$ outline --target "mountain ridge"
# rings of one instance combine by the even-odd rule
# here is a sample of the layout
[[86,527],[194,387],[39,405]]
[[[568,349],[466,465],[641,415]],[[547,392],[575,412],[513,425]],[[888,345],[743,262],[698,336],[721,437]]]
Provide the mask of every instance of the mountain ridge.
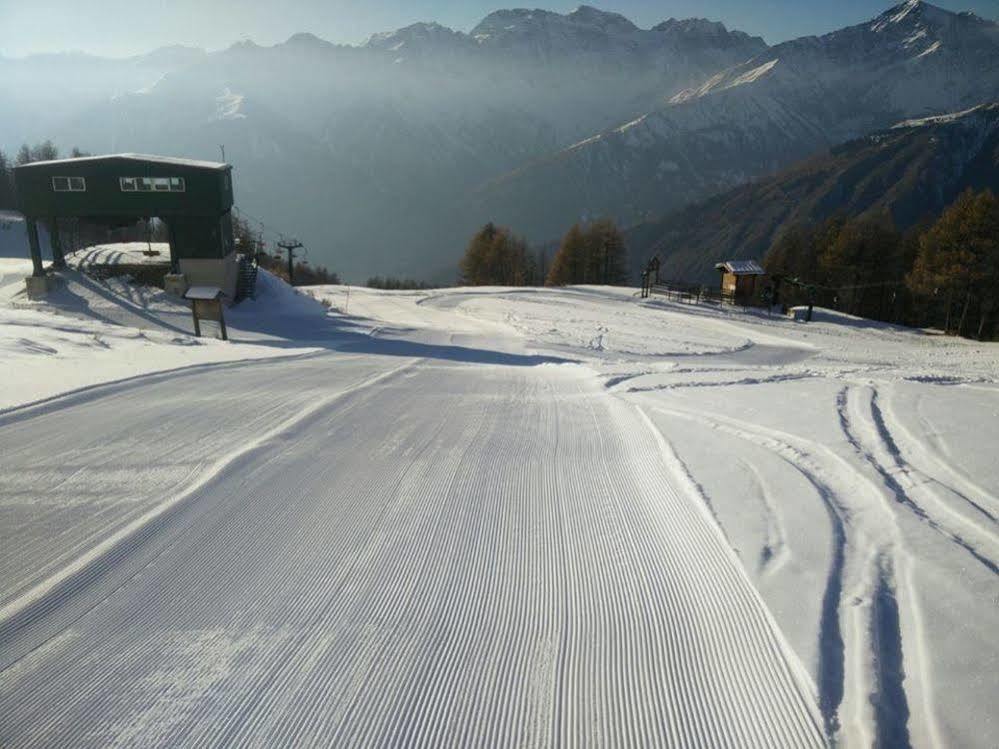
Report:
[[518,221],[529,236],[556,236],[559,227],[603,213],[629,225],[668,214],[693,201],[777,171],[812,153],[904,119],[959,110],[999,98],[999,25],[970,14],[955,14],[921,2],[906,2],[866,22],[818,37],[806,37],[776,45],[677,94],[655,109],[481,185],[468,203],[469,209],[511,223]]
[[999,190],[999,101],[964,111],[925,119],[906,121],[839,145],[792,166],[777,175],[748,184],[687,207],[663,219],[634,227],[627,234],[638,264],[658,253],[669,277],[706,281],[714,277],[714,262],[729,259],[760,259],[781,232],[798,225],[813,225],[836,215],[886,217],[902,231],[941,213],[965,188]]

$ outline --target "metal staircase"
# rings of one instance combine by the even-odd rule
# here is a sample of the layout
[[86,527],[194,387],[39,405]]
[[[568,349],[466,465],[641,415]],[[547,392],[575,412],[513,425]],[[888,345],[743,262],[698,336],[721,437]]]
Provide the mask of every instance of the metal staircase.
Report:
[[239,266],[235,296],[235,303],[239,303],[247,298],[255,298],[255,290],[258,271],[258,265],[254,259],[241,254],[238,257]]

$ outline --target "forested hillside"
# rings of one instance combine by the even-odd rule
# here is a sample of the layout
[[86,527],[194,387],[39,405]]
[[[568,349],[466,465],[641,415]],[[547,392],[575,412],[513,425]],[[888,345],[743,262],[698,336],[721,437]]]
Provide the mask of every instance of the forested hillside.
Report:
[[835,216],[883,218],[900,231],[932,220],[966,188],[999,190],[999,103],[956,115],[911,122],[844,144],[771,177],[712,198],[663,219],[638,226],[628,233],[629,244],[636,261],[643,262],[656,253],[662,258],[666,276],[694,280],[714,279],[714,263],[725,259],[761,258],[774,241],[790,227],[813,225]]

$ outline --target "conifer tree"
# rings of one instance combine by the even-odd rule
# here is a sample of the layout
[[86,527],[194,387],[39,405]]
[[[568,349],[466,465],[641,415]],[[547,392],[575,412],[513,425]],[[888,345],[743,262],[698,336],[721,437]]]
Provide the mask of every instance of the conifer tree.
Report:
[[617,284],[624,282],[627,277],[627,260],[624,240],[615,223],[608,219],[602,219],[591,225],[587,233],[589,256],[587,279],[584,283]]
[[490,222],[484,226],[473,236],[460,263],[460,282],[465,285],[488,285],[521,286],[528,284],[534,275],[534,262],[528,251],[526,242],[522,239],[514,236],[508,228],[498,227]]
[[627,258],[623,238],[613,221],[601,220],[585,227],[579,224],[573,225],[563,238],[552,264],[546,282],[550,287],[573,284],[616,284],[624,282],[627,277]]
[[586,239],[582,227],[577,223],[572,226],[563,238],[553,260],[546,282],[547,286],[560,286],[577,283],[583,277],[586,260]]
[[944,330],[966,335],[972,309],[977,306],[978,314],[977,336],[983,338],[989,325],[995,325],[990,319],[997,305],[999,293],[999,201],[991,191],[976,193],[970,190],[961,195],[955,202],[922,237],[914,266],[907,280],[911,290],[925,298],[943,298],[945,307]]
[[860,315],[866,298],[876,295],[880,298],[882,289],[875,285],[903,277],[905,270],[897,267],[901,244],[901,238],[889,219],[882,217],[859,218],[844,223],[826,245],[819,251],[818,260],[823,282],[830,286],[844,289],[848,311]]

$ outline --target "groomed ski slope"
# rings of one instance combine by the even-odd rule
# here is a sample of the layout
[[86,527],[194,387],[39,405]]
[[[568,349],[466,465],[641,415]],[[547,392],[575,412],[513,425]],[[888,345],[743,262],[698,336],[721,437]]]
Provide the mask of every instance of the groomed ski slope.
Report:
[[[0,738],[5,746],[254,744],[273,745],[611,745],[820,746],[824,742],[812,690],[754,589],[704,510],[676,490],[655,431],[632,406],[605,397],[591,379],[570,366],[485,366],[421,359],[383,361],[371,357],[372,376],[253,445],[227,445],[235,453],[206,482],[53,585],[9,601],[1,624]],[[46,451],[61,457],[43,473],[94,486],[106,477],[98,438],[111,412],[122,425],[163,419],[215,375],[201,373],[70,405],[3,428],[3,435],[18,434],[18,457]],[[252,393],[262,382],[355,379],[358,363],[333,354],[294,363],[228,369],[226,387]],[[144,489],[163,496],[161,470],[134,451],[122,466],[140,503]],[[80,533],[74,513],[52,510],[52,535]],[[163,429],[154,442],[157,455],[171,456],[184,437]],[[59,429],[58,424],[88,425],[90,434]],[[45,496],[63,499],[57,479]],[[4,573],[5,586],[30,570]],[[84,498],[84,518],[101,500]],[[25,529],[42,520],[42,513],[30,513]]]
[[[999,487],[991,446],[999,439],[999,347],[941,338],[824,313],[811,326],[724,310],[639,301],[627,290],[595,288],[543,291],[488,289],[390,293],[330,286],[310,289],[331,311],[265,277],[257,302],[232,316],[230,358],[269,352],[282,356],[137,377],[0,414],[0,746],[326,745],[865,746],[992,746],[995,727]],[[127,326],[138,314],[180,327],[185,315],[166,299],[137,300],[128,290]],[[60,366],[86,367],[86,355],[68,348],[32,365],[55,388]]]

